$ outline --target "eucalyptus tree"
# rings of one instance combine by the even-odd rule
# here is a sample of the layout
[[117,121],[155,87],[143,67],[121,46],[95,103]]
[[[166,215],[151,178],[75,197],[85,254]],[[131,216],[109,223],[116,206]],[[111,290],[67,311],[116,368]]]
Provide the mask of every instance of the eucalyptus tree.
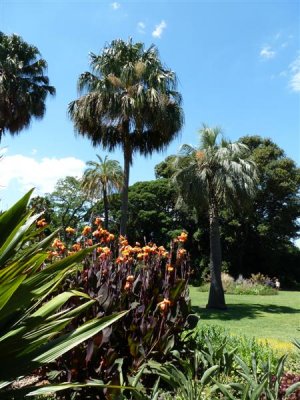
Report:
[[94,146],[101,145],[105,149],[111,151],[120,146],[124,154],[124,181],[122,189],[122,197],[120,234],[126,234],[126,230],[128,207],[128,191],[130,166],[132,165],[134,153],[138,152],[143,155],[150,155],[155,151],[163,150],[179,132],[183,124],[183,112],[181,106],[181,97],[177,89],[176,74],[164,66],[160,60],[157,48],[152,45],[146,50],[143,43],[133,43],[131,39],[127,42],[120,40],[115,40],[108,44],[99,55],[91,54],[90,59],[91,72],[85,72],[79,77],[78,86],[81,97],[69,104],[69,115],[74,123],[75,131],[80,134],[89,138]]
[[10,35],[6,35],[0,31],[0,142],[3,135],[8,132],[12,135],[17,134],[23,129],[29,127],[32,117],[40,119],[44,116],[46,108],[45,103],[48,94],[55,95],[55,88],[49,85],[49,79],[45,74],[47,67],[46,61],[40,57],[39,50],[34,46],[27,43],[19,36],[14,34]]
[[226,308],[224,293],[221,280],[221,270],[222,258],[219,222],[219,211],[222,206],[231,207],[237,206],[242,207],[244,201],[254,195],[257,181],[257,173],[255,163],[249,159],[249,150],[246,145],[238,142],[232,143],[222,138],[220,128],[210,128],[204,125],[200,132],[200,145],[197,149],[189,145],[183,145],[177,160],[178,171],[174,174],[174,179],[178,186],[181,198],[184,202],[197,209],[205,207],[208,212],[210,231],[210,265],[211,283],[207,308]]
[[103,199],[104,211],[104,220],[105,228],[108,229],[108,217],[109,207],[108,196],[112,194],[120,191],[123,181],[123,171],[118,161],[114,160],[109,160],[107,155],[104,160],[97,154],[98,161],[89,161],[86,163],[88,167],[84,172],[82,180],[82,188],[87,193],[90,198],[99,200]]

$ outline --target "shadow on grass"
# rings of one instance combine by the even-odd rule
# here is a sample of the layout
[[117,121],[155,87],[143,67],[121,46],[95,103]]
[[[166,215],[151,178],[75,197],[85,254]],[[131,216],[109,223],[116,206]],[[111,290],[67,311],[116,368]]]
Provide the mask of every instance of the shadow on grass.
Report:
[[263,304],[227,304],[228,310],[217,310],[207,309],[203,307],[196,306],[192,306],[193,312],[199,315],[202,320],[218,319],[223,320],[240,320],[244,318],[255,318],[263,313],[278,314],[284,314],[286,315],[299,313],[299,309],[285,306],[279,306],[271,304],[261,305]]

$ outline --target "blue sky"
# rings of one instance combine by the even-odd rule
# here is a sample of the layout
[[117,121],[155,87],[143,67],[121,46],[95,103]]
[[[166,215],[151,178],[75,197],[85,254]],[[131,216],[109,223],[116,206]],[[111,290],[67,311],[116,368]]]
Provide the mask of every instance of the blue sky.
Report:
[[[5,209],[30,187],[36,186],[36,194],[51,191],[57,179],[69,175],[81,176],[86,161],[95,159],[95,154],[106,155],[101,148],[94,149],[86,138],[75,137],[72,124],[67,115],[67,104],[77,98],[76,82],[80,73],[88,70],[89,52],[99,53],[105,44],[116,38],[127,39],[131,36],[134,41],[143,41],[147,47],[154,43],[158,47],[162,61],[177,73],[179,81],[178,90],[182,93],[185,116],[185,125],[179,138],[175,140],[164,153],[156,154],[149,159],[135,155],[130,182],[154,179],[154,166],[168,155],[176,153],[182,143],[197,144],[197,131],[203,123],[213,126],[217,125],[223,128],[225,136],[233,141],[244,135],[255,134],[272,138],[284,151],[300,165],[300,1],[279,0],[183,1],[95,1],[33,0],[29,1],[1,0],[0,5],[0,30],[7,34],[16,33],[29,43],[36,45],[48,63],[48,74],[51,84],[56,87],[57,95],[47,101],[47,112],[43,121],[33,121],[30,128],[13,138],[5,136],[0,145],[5,156],[0,163],[0,209]],[[123,161],[122,153],[117,151],[109,157]]]

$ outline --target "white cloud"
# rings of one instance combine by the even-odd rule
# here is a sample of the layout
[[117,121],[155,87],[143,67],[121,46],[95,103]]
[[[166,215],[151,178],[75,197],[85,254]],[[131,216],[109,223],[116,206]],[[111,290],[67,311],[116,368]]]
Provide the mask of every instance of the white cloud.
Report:
[[270,46],[264,46],[261,50],[260,52],[260,56],[264,59],[271,59],[275,57],[276,53],[276,51],[272,50]]
[[16,180],[18,185],[19,192],[23,193],[33,187],[36,187],[35,194],[42,194],[53,191],[55,185],[58,179],[68,176],[81,176],[85,166],[85,163],[81,160],[73,157],[57,158],[44,158],[40,161],[38,161],[33,158],[17,154],[18,155],[4,156],[0,162],[0,189],[5,189],[12,181]]
[[289,86],[293,92],[300,92],[300,55],[298,55],[298,57],[290,64],[289,68],[291,76],[290,77]]
[[144,22],[140,21],[139,23],[138,21],[137,28],[138,32],[144,34],[145,32],[146,24]]
[[161,38],[161,36],[164,30],[167,26],[166,22],[163,19],[159,24],[155,26],[155,30],[152,32],[152,36],[154,37]]
[[113,10],[116,10],[120,8],[121,4],[117,2],[113,2],[112,4],[111,2],[111,8],[112,6]]

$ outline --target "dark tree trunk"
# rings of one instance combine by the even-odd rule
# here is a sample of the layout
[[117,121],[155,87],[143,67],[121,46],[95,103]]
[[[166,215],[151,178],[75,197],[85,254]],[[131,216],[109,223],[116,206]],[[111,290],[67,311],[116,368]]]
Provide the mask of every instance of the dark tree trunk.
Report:
[[217,208],[213,205],[210,205],[209,210],[210,234],[210,267],[211,283],[210,287],[208,303],[206,307],[216,309],[227,309],[225,302],[224,292],[221,279],[221,265],[222,261],[221,246],[219,225]]
[[120,235],[126,236],[127,232],[127,228],[128,210],[128,196],[129,180],[130,166],[132,158],[131,149],[129,144],[125,142],[124,147],[124,181],[121,196],[121,212],[120,231]]
[[104,213],[104,226],[107,231],[108,229],[108,202],[106,188],[103,188],[103,197]]

